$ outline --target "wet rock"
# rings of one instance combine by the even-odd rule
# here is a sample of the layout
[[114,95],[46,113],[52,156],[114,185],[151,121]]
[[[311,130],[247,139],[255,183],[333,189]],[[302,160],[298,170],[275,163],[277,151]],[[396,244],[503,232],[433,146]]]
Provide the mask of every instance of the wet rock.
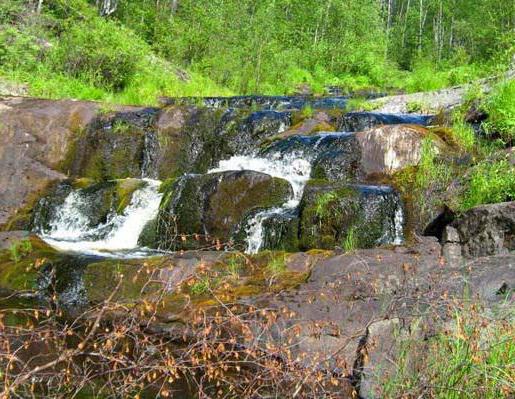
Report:
[[369,112],[349,112],[342,117],[340,124],[337,128],[341,131],[352,132],[356,132],[370,129],[377,126],[386,125],[411,124],[414,125],[427,126],[432,121],[430,116],[406,114],[388,114]]
[[[389,125],[375,128],[367,131],[356,133],[356,138],[361,146],[361,168],[366,175],[380,174],[385,175],[389,175],[408,166],[417,165],[420,161],[422,154],[422,147],[424,139],[428,135],[428,131],[421,127],[410,125]],[[432,142],[436,149],[445,147],[436,137]]]
[[157,158],[158,177],[162,179],[177,177],[184,173],[204,173],[209,169],[215,166],[220,159],[227,158],[234,153],[229,145],[229,139],[235,124],[234,120],[238,114],[231,111],[189,107],[167,107],[159,112],[156,122],[156,128],[159,144],[159,154]]
[[237,96],[233,97],[206,97],[200,98],[196,97],[174,98],[161,98],[162,105],[198,105],[199,103],[206,107],[215,108],[257,109],[266,110],[299,110],[308,107],[316,109],[344,109],[347,102],[347,97],[341,96],[326,97],[318,98],[306,96]]
[[158,229],[159,243],[160,248],[193,249],[216,245],[223,245],[228,244],[231,238],[237,231],[242,222],[250,212],[282,205],[292,196],[292,188],[287,181],[258,172],[248,171],[235,171],[209,174],[205,175],[189,175],[177,180],[164,195],[159,215]]
[[313,181],[306,186],[300,206],[300,245],[302,249],[318,248],[333,249],[338,246],[344,247],[348,250],[379,245],[383,243],[393,243],[402,233],[402,226],[396,225],[396,213],[402,212],[399,197],[392,188],[383,186],[343,185],[333,184],[321,181]]
[[29,233],[28,231],[8,231],[6,232],[0,232],[0,250],[9,249],[14,244],[18,243],[19,241],[24,239],[28,237]]
[[[272,138],[275,140],[282,139],[291,136],[298,135],[307,136],[322,132],[333,132],[336,130],[332,123],[334,123],[333,118],[324,112],[318,111],[311,116],[307,117],[300,112],[292,116],[293,124],[289,129]],[[301,119],[297,121],[296,119]]]
[[149,133],[155,113],[155,109],[144,109],[138,111],[118,113],[113,116],[103,116],[91,123],[84,133],[80,135],[74,143],[74,150],[69,159],[68,168],[72,176],[93,178],[98,181],[114,179],[137,178],[144,176],[144,157],[146,145],[146,138]]
[[267,218],[263,223],[264,236],[261,250],[282,250],[292,252],[299,250],[299,216],[293,212],[289,213],[282,213],[273,215]]
[[312,162],[311,178],[324,179],[331,181],[352,182],[357,180],[361,175],[360,163],[361,151],[359,143],[356,139],[354,134],[336,132],[334,133],[323,133],[310,136],[291,136],[284,139],[273,142],[261,150],[260,155],[269,158],[301,157]]
[[503,203],[479,206],[469,210],[453,223],[453,227],[458,231],[462,248],[462,252],[465,257],[476,257],[500,254],[515,250],[515,202],[507,202]]

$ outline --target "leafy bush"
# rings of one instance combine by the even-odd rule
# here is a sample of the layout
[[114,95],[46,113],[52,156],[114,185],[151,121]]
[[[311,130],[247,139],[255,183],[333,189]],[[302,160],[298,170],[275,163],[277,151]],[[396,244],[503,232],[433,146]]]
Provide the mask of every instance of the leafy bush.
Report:
[[58,47],[52,55],[55,69],[63,72],[75,78],[80,78],[97,86],[118,91],[124,89],[137,70],[137,64],[145,50],[145,45],[138,40],[132,32],[112,22],[101,19],[74,24],[60,39]]
[[502,83],[495,88],[491,95],[487,97],[484,103],[484,108],[488,115],[488,120],[484,125],[488,133],[495,133],[501,136],[504,141],[509,144],[515,140],[515,79],[507,82]]
[[487,159],[474,167],[471,174],[466,192],[461,202],[461,209],[465,210],[481,204],[495,203],[513,200],[515,199],[515,167],[506,159],[493,162]]

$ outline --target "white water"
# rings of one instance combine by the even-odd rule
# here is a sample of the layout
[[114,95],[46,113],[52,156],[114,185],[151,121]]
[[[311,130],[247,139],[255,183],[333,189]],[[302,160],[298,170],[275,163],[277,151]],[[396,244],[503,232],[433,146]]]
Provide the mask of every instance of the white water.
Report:
[[404,223],[404,215],[403,210],[401,204],[399,204],[396,210],[394,218],[395,238],[393,242],[394,245],[401,245],[404,241],[403,227]]
[[[55,218],[51,221],[50,230],[42,234],[42,238],[52,246],[59,250],[79,252],[97,255],[126,256],[128,255],[115,252],[133,250],[138,248],[138,239],[147,222],[156,217],[161,199],[161,195],[158,191],[160,181],[144,179],[148,184],[134,192],[130,203],[120,215],[114,212],[109,215],[106,223],[92,228],[88,228],[88,218],[81,210],[84,204],[84,200],[80,194],[80,190],[72,191],[67,197]],[[101,239],[91,240],[93,236],[105,236]],[[135,251],[131,256],[138,256]]]
[[281,154],[277,153],[268,158],[250,156],[234,156],[230,159],[221,161],[218,167],[207,172],[214,173],[226,171],[249,170],[264,173],[269,175],[287,180],[292,187],[293,195],[288,201],[279,208],[268,209],[257,213],[248,223],[246,243],[247,247],[246,252],[252,254],[257,253],[262,246],[264,235],[263,222],[269,217],[275,214],[280,214],[289,209],[296,208],[299,204],[306,184],[310,177],[311,169],[311,163],[300,155],[293,153],[281,156]]

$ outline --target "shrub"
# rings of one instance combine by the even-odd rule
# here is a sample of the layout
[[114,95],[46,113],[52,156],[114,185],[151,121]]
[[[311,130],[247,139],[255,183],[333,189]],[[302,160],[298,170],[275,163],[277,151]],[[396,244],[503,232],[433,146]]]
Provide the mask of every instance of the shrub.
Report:
[[515,169],[507,159],[492,162],[488,159],[474,166],[469,180],[467,189],[461,203],[462,210],[466,210],[475,206],[482,204],[495,203],[507,201],[515,199]]
[[63,72],[75,78],[79,78],[88,81],[97,86],[112,90],[119,91],[125,88],[137,70],[137,63],[146,47],[128,30],[112,22],[101,19],[91,20],[72,25],[61,38],[58,46],[52,55],[53,64],[55,69]]
[[489,116],[488,120],[484,125],[488,133],[492,134],[497,133],[506,143],[511,144],[515,139],[515,80],[513,80],[500,84],[494,89],[490,96],[488,96],[483,105],[485,110]]

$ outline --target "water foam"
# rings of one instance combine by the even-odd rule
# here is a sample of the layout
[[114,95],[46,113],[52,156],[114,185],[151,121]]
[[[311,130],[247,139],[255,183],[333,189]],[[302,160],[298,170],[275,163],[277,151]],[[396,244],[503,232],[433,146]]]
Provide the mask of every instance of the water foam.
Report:
[[[160,181],[145,179],[145,186],[135,191],[129,204],[121,214],[113,212],[109,215],[105,223],[92,228],[88,226],[88,217],[82,212],[83,204],[85,200],[81,195],[80,190],[73,191],[68,195],[63,204],[50,224],[50,229],[40,235],[44,240],[58,250],[78,252],[96,255],[126,256],[137,256],[137,251],[131,254],[130,250],[138,249],[138,239],[147,222],[153,219],[157,216],[162,195],[158,191]],[[93,237],[104,237],[98,239]]]

